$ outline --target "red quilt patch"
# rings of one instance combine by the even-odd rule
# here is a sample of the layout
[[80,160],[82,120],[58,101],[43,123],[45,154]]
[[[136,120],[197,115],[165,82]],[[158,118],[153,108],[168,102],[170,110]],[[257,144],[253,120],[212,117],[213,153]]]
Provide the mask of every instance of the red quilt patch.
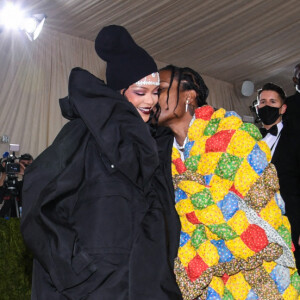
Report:
[[203,106],[195,110],[195,115],[196,119],[210,120],[213,113],[214,113],[214,109],[210,106]]
[[219,132],[218,132],[206,140],[205,151],[206,153],[211,152],[226,152],[227,147],[230,142],[232,137],[235,132],[235,130],[223,130]]
[[240,237],[247,246],[253,251],[258,252],[265,248],[268,244],[269,242],[265,232],[262,228],[257,225],[253,224],[250,224],[246,230],[242,233]]

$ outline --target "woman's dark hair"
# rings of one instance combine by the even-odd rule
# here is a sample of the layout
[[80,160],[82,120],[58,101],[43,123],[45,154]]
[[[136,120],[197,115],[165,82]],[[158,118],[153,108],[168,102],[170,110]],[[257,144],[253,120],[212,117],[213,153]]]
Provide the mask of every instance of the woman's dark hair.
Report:
[[194,90],[196,93],[196,99],[198,107],[200,107],[208,103],[206,101],[209,91],[202,77],[197,72],[190,68],[186,67],[182,68],[171,65],[169,65],[159,70],[162,71],[166,70],[171,72],[171,78],[169,87],[167,93],[167,106],[169,99],[169,92],[172,86],[174,79],[178,81],[177,92],[177,103],[175,109],[178,105],[179,99],[179,95],[180,91],[185,91]]
[[263,87],[259,90],[258,91],[258,97],[264,91],[273,91],[277,92],[280,97],[282,101],[282,104],[284,104],[286,100],[286,95],[283,89],[279,86],[275,84],[271,83],[267,83],[263,85]]

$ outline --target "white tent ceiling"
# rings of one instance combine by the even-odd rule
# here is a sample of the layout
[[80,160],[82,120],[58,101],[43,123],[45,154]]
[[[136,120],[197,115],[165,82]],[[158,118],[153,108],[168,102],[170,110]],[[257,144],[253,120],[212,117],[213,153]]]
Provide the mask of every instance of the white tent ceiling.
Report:
[[28,8],[31,13],[45,13],[48,17],[45,24],[49,29],[90,40],[94,40],[100,28],[110,24],[119,24],[125,26],[133,36],[135,40],[149,52],[156,60],[177,65],[192,67],[200,73],[238,85],[245,79],[253,80],[257,89],[265,82],[271,81],[284,87],[289,95],[293,92],[292,76],[294,65],[300,62],[300,40],[298,33],[300,26],[300,0],[160,0],[115,0],[23,0],[23,6]]

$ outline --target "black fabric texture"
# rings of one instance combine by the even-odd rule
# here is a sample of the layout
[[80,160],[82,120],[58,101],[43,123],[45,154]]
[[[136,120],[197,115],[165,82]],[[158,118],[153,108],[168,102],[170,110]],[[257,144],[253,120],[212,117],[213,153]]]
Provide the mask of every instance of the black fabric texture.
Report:
[[293,132],[297,132],[296,131],[300,132],[300,93],[298,92],[297,92],[293,95],[288,97],[286,100],[287,109],[285,115],[284,113],[283,118],[289,125],[289,130]]
[[289,130],[288,124],[285,124],[282,131],[271,161],[276,167],[278,175],[281,195],[285,203],[286,214],[291,224],[292,239],[296,250],[294,253],[297,267],[300,271],[300,247],[298,244],[300,233],[300,132]]
[[100,58],[107,62],[106,75],[107,85],[115,90],[120,90],[128,87],[139,80],[152,73],[157,71],[157,67],[155,62],[151,56],[142,48],[137,45],[129,33],[124,27],[116,25],[111,25],[103,28],[98,34],[95,41],[95,49]]
[[71,120],[63,128],[54,141],[26,170],[23,191],[23,216],[21,222],[21,229],[25,242],[34,254],[34,262],[32,300],[129,299],[182,299],[172,269],[179,242],[180,223],[170,194],[160,170],[156,144],[147,127],[133,105],[122,96],[106,86],[103,82],[88,72],[79,68],[71,70],[69,81],[69,95],[60,101],[63,115]]

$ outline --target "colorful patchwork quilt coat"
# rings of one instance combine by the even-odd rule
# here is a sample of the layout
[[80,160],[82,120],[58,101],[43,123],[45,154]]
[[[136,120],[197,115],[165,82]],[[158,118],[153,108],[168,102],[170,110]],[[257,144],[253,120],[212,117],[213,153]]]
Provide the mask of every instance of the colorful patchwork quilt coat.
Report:
[[284,213],[284,203],[280,195],[276,168],[270,163],[271,155],[267,144],[261,140],[261,134],[255,125],[242,122],[241,118],[234,112],[227,112],[222,108],[216,111],[211,106],[203,106],[195,111],[195,119],[188,131],[188,141],[185,146],[183,160],[175,147],[172,152],[172,174],[175,193],[176,208],[181,221],[182,230],[179,250],[175,263],[175,272],[178,284],[185,300],[200,299],[252,299],[299,299],[300,285],[300,278],[295,267],[289,222]]

